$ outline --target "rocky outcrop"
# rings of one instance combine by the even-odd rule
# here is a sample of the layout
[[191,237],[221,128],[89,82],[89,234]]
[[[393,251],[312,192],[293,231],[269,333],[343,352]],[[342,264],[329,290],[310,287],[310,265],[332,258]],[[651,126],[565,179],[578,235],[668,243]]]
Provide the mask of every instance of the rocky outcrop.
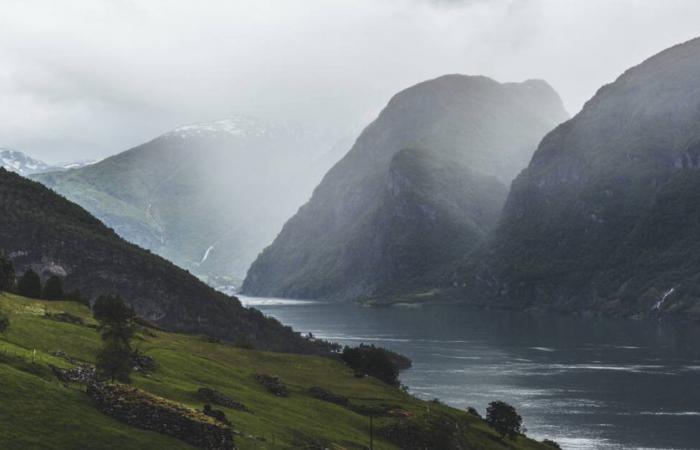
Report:
[[87,393],[95,402],[100,411],[122,422],[135,427],[156,432],[174,437],[201,449],[218,450],[229,450],[234,449],[234,444],[232,428],[204,414],[150,394],[130,386],[93,383],[88,386]]
[[289,397],[289,392],[287,386],[276,376],[272,376],[264,374],[256,373],[254,376],[255,380],[267,389],[271,393],[279,397]]
[[239,411],[251,412],[245,405],[222,393],[216,390],[204,387],[198,389],[197,396],[200,400],[206,403],[210,403],[222,406]]
[[66,369],[63,369],[53,365],[49,365],[55,377],[62,383],[72,383],[89,384],[95,382],[96,378],[96,370],[94,365],[83,363],[77,363],[75,367]]
[[342,406],[347,407],[350,403],[348,398],[340,395],[335,394],[322,388],[317,386],[314,386],[308,389],[311,396],[317,399]]

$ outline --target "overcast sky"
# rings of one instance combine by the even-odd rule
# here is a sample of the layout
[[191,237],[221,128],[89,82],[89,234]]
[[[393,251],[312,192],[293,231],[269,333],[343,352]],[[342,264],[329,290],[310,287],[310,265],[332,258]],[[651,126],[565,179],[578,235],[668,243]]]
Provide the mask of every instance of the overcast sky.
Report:
[[700,1],[690,0],[431,0],[326,0],[176,1],[116,0],[56,1],[4,0],[0,4],[0,146],[13,147],[50,162],[102,157],[127,149],[182,124],[215,119],[241,113],[274,120],[290,120],[310,130],[340,133],[369,123],[392,94],[414,83],[448,73],[483,74],[501,81],[520,81],[530,78],[544,78],[560,93],[569,112],[574,114],[601,85],[615,79],[621,72],[666,47],[700,35]]

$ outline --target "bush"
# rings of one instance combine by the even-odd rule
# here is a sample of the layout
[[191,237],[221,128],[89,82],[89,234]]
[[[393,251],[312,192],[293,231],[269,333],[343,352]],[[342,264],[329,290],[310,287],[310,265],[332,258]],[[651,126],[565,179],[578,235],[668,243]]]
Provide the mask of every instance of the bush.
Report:
[[387,350],[371,345],[362,344],[356,348],[345,347],[342,354],[342,358],[346,364],[358,373],[370,375],[392,386],[399,386],[398,374],[399,370]]
[[521,431],[522,421],[522,417],[518,414],[513,406],[501,401],[495,401],[490,403],[487,409],[486,422],[493,428],[503,437],[507,436],[514,440]]
[[54,275],[49,278],[45,284],[43,291],[43,298],[47,300],[63,300],[65,296],[63,289],[63,283],[60,277]]
[[544,439],[541,443],[552,448],[553,449],[557,450],[561,450],[561,446],[556,442],[552,440],[548,439]]
[[0,333],[2,333],[6,331],[10,324],[9,318],[6,314],[1,311],[0,312]]
[[40,299],[42,296],[42,290],[41,281],[39,275],[30,268],[28,268],[19,280],[17,287],[19,295],[30,298]]

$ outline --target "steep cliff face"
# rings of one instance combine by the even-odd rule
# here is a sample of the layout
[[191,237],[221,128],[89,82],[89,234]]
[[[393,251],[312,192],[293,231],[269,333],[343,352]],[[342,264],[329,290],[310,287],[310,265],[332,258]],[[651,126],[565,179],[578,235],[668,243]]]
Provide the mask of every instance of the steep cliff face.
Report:
[[310,353],[324,350],[313,345],[275,320],[264,317],[258,310],[243,308],[238,300],[215,291],[184,270],[147,251],[126,242],[79,206],[68,201],[43,186],[0,168],[0,247],[11,259],[19,274],[30,266],[44,276],[55,274],[63,277],[68,290],[78,288],[89,298],[108,293],[118,294],[134,307],[138,314],[169,330],[205,334],[233,341],[245,340],[262,349]]
[[351,299],[387,295],[427,287],[434,273],[468,252],[492,225],[505,197],[506,185],[526,163],[543,134],[566,117],[559,97],[546,83],[539,81],[501,84],[484,77],[449,75],[416,85],[394,96],[376,120],[364,130],[346,156],[328,172],[308,203],[288,221],[276,239],[258,258],[249,270],[243,289],[247,294],[311,298]]
[[490,245],[470,262],[454,282],[467,287],[471,298],[517,307],[548,307],[566,310],[604,312],[623,315],[670,313],[697,315],[700,311],[700,217],[698,157],[700,153],[700,39],[695,39],[662,52],[626,72],[613,83],[602,88],[574,118],[558,127],[544,138],[527,169],[514,181],[501,222]]

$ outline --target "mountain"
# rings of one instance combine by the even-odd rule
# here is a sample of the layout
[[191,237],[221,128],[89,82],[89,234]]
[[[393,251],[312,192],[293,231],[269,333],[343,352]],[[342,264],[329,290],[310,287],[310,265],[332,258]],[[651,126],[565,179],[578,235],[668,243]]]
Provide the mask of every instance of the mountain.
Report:
[[532,80],[521,83],[500,83],[485,77],[449,75],[415,85],[395,95],[377,118],[361,134],[349,152],[327,173],[309,201],[286,224],[275,240],[251,266],[243,286],[245,294],[305,298],[352,299],[392,295],[429,286],[442,268],[467,254],[494,225],[507,193],[507,184],[526,164],[542,136],[567,117],[558,95],[545,81]]
[[18,273],[22,273],[30,266],[44,278],[50,275],[62,276],[67,289],[80,289],[83,294],[92,298],[105,293],[117,293],[133,306],[138,315],[166,329],[192,333],[198,333],[233,341],[250,342],[255,348],[310,353],[323,350],[274,320],[265,317],[259,311],[242,307],[238,300],[215,291],[184,270],[149,252],[125,241],[82,208],[70,202],[38,183],[0,168],[0,247],[11,259]]
[[46,163],[31,157],[19,151],[5,148],[0,148],[0,167],[19,174],[23,176],[56,170],[61,170],[61,168],[57,166],[52,166]]
[[700,38],[663,51],[624,73],[614,82],[601,88],[575,117],[555,129],[543,139],[529,166],[513,183],[500,225],[486,251],[481,252],[466,265],[454,281],[468,289],[463,298],[480,298],[484,303],[523,308],[552,308],[557,310],[635,316],[666,314],[700,317]]
[[239,116],[223,120],[183,126],[127,151],[80,169],[35,176],[37,180],[82,206],[130,242],[151,250],[215,284],[237,284],[254,258],[274,237],[286,219],[306,200],[328,166],[326,161],[319,162],[324,144],[294,126],[265,122],[254,118]]

